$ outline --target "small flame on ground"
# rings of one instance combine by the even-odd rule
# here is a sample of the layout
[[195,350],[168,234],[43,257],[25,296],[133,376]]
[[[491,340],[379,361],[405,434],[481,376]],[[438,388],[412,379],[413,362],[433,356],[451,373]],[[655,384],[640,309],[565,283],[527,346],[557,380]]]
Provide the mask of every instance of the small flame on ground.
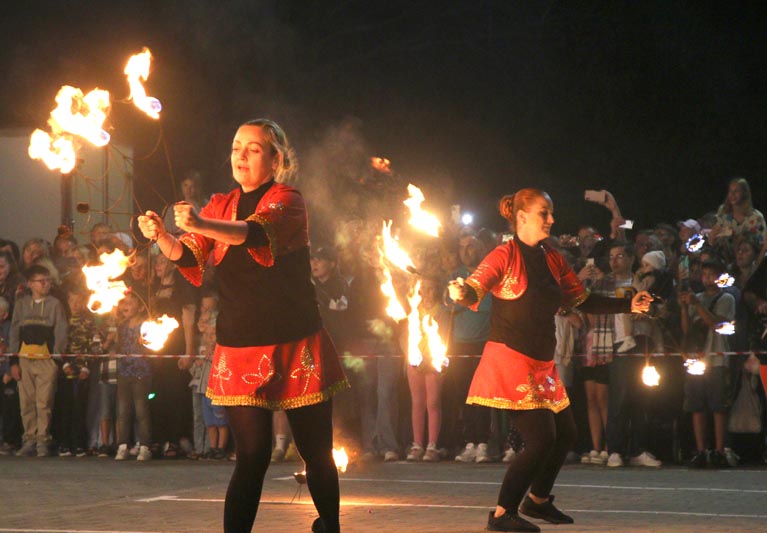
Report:
[[703,375],[706,370],[706,365],[703,361],[696,359],[687,359],[684,364],[687,369],[687,373],[694,375]]
[[101,265],[89,266],[84,266],[82,270],[86,279],[87,287],[93,292],[87,305],[91,312],[102,314],[110,312],[124,296],[128,289],[124,282],[114,280],[125,272],[129,259],[121,250],[117,249],[111,253],[104,253],[100,255]]
[[178,321],[174,318],[164,315],[154,321],[145,321],[141,326],[141,340],[144,345],[151,350],[156,351],[163,347],[168,337],[173,331],[179,327]]
[[142,83],[148,79],[152,55],[149,49],[145,47],[141,53],[131,56],[124,70],[131,92],[129,99],[133,101],[134,105],[150,117],[154,119],[159,119],[159,114],[162,109],[162,105],[158,99],[147,95],[144,87]]
[[334,461],[337,468],[340,473],[345,473],[349,462],[349,458],[346,452],[344,446],[338,449],[333,448],[332,452]]
[[642,380],[645,385],[653,387],[659,385],[660,377],[658,372],[654,366],[647,364],[644,368],[642,374]]
[[424,195],[418,187],[412,184],[408,184],[408,190],[409,198],[402,202],[409,208],[411,216],[409,220],[410,225],[422,232],[434,237],[438,237],[441,225],[436,216],[422,209],[421,205],[425,199]]

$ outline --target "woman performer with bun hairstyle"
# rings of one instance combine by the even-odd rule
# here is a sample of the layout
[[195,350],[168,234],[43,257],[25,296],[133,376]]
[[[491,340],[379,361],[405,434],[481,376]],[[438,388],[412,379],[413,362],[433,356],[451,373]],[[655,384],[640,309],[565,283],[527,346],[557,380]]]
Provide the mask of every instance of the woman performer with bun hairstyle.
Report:
[[526,447],[510,464],[502,484],[495,512],[490,511],[487,530],[537,532],[541,528],[521,517],[519,513],[553,523],[572,523],[573,519],[555,507],[550,493],[567,453],[575,442],[576,429],[565,388],[557,373],[553,358],[555,350],[555,313],[566,313],[577,305],[583,313],[608,314],[648,311],[652,297],[646,292],[638,293],[631,301],[589,294],[560,254],[546,242],[554,222],[552,201],[548,194],[536,189],[524,189],[500,200],[500,214],[509,221],[515,236],[486,256],[476,270],[465,281],[459,278],[450,282],[449,291],[452,299],[468,307],[476,306],[487,292],[492,292],[491,330],[468,394],[467,403],[487,406],[507,410],[511,423],[521,434]]
[[199,213],[190,203],[175,204],[175,224],[186,233],[177,238],[166,230],[160,217],[150,210],[138,219],[143,235],[156,241],[162,253],[179,265],[180,272],[193,284],[199,286],[209,257],[216,266],[215,278],[220,299],[216,345],[207,394],[214,405],[225,405],[235,440],[237,461],[226,495],[223,529],[228,533],[252,531],[266,472],[271,459],[272,410],[285,410],[300,454],[306,463],[306,481],[319,515],[312,525],[312,532],[339,533],[339,479],[332,455],[332,405],[329,398],[348,386],[334,347],[321,322],[311,278],[307,217],[304,201],[298,191],[280,182],[296,165],[284,131],[272,121],[260,119],[240,125],[232,142],[231,167],[239,187],[227,194],[216,194]]

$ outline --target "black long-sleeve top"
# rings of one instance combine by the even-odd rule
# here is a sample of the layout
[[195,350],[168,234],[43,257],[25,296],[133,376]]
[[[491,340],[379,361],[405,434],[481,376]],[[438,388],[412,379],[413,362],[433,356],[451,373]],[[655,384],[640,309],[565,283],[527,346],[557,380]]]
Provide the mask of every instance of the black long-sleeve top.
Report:
[[[490,322],[490,331],[488,340],[501,343],[536,360],[551,361],[554,357],[556,342],[554,317],[561,304],[562,298],[561,290],[548,266],[543,248],[539,246],[531,247],[517,240],[527,275],[527,289],[519,298],[512,300],[504,300],[493,295]],[[591,294],[578,308],[585,313],[598,314],[630,313],[630,301]],[[477,301],[477,295],[473,288],[466,284],[467,296],[460,304],[470,305]]]
[[[217,342],[223,346],[239,347],[272,345],[301,339],[318,331],[322,325],[314,288],[311,282],[310,255],[308,246],[274,258],[274,265],[270,267],[261,266],[249,255],[248,248],[265,245],[269,242],[264,229],[258,222],[248,221],[248,236],[243,244],[230,246],[221,263],[216,267],[215,280],[219,295],[220,307],[216,328]],[[274,182],[270,181],[253,191],[241,194],[237,209],[237,220],[244,220],[254,212],[261,199]],[[185,246],[182,256],[176,263],[181,266],[197,266],[196,260],[190,249]]]

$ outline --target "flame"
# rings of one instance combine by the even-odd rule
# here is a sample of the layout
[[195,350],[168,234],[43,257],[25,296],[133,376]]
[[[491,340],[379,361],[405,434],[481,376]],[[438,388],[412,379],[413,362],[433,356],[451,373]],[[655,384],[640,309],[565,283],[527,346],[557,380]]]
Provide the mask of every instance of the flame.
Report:
[[717,324],[715,332],[722,335],[733,335],[735,332],[735,321],[730,321]]
[[164,315],[154,321],[145,321],[141,326],[141,340],[144,345],[151,350],[156,351],[163,347],[168,337],[173,331],[179,327],[178,321],[174,318]]
[[123,281],[115,281],[116,278],[123,274],[127,267],[129,259],[121,250],[117,249],[111,253],[104,253],[100,255],[101,265],[91,266],[84,266],[82,270],[85,276],[87,286],[94,293],[90,296],[88,307],[91,312],[102,314],[110,312],[124,296],[128,288]]
[[694,375],[703,375],[706,369],[706,365],[703,361],[696,359],[687,359],[684,364],[687,369],[687,373]]
[[391,174],[390,160],[386,158],[378,157],[371,157],[370,159],[371,167],[376,170],[383,173]]
[[148,79],[151,60],[152,56],[150,50],[145,47],[141,53],[131,56],[124,70],[131,92],[129,99],[133,101],[135,106],[153,119],[159,119],[159,114],[162,109],[161,102],[157,99],[147,95],[142,82]]
[[642,380],[645,385],[653,387],[658,386],[660,380],[660,376],[655,367],[649,364],[644,367],[642,374]]
[[68,174],[74,169],[76,162],[76,155],[72,137],[68,135],[64,135],[56,137],[52,137],[44,131],[36,129],[31,136],[28,151],[30,158],[34,160],[42,160],[47,167],[52,170],[58,169],[64,174]]
[[419,279],[415,284],[411,292],[408,296],[408,301],[412,310],[408,316],[408,333],[407,352],[409,364],[415,367],[419,366],[423,361],[423,355],[420,349],[420,346],[423,336],[421,329],[421,324],[418,307],[421,301],[421,297],[419,293],[421,283]]
[[396,321],[402,320],[406,318],[407,314],[398,299],[394,286],[390,270],[384,265],[382,271],[384,280],[381,284],[381,290],[388,300],[388,304],[385,313]]
[[430,315],[426,315],[422,321],[422,327],[426,337],[428,344],[431,359],[431,363],[434,369],[440,372],[449,365],[449,361],[446,355],[447,350],[447,346],[442,340],[439,334],[437,322]]
[[410,269],[415,270],[415,266],[407,253],[400,246],[398,240],[391,236],[391,230],[392,220],[383,223],[382,236],[382,246],[380,250],[384,258],[393,265],[402,270],[406,270]]
[[110,97],[107,90],[94,89],[84,96],[80,89],[69,86],[62,86],[54,99],[58,106],[51,111],[48,123],[51,129],[50,135],[38,128],[32,133],[28,150],[29,158],[42,160],[51,170],[59,169],[63,173],[71,173],[76,163],[76,153],[73,136],[81,137],[95,146],[102,147],[109,143],[110,135],[103,128],[110,106]]
[[419,188],[412,184],[408,184],[408,190],[409,198],[403,202],[407,206],[410,211],[411,216],[409,222],[415,228],[431,236],[435,237],[439,237],[439,229],[441,225],[438,219],[432,214],[422,210],[421,203],[425,200],[424,196]]
[[332,453],[335,464],[339,472],[345,473],[349,462],[349,458],[346,452],[344,446],[338,449],[333,448]]

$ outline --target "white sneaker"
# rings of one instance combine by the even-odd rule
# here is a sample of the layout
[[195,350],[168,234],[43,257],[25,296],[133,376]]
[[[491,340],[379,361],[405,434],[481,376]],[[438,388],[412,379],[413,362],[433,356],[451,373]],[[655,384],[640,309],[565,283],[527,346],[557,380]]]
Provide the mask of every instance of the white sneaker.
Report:
[[441,459],[440,452],[435,443],[430,443],[427,447],[422,459],[425,462],[439,462]]
[[590,464],[600,465],[604,465],[608,459],[608,455],[606,451],[599,452],[592,450],[589,454],[589,460]]
[[620,467],[624,466],[624,462],[619,453],[613,453],[608,456],[607,462],[607,467]]
[[126,459],[129,453],[128,449],[127,444],[120,444],[118,448],[115,456],[115,460],[120,461],[122,461]]
[[384,462],[394,462],[399,460],[399,454],[395,451],[386,451],[384,455]]
[[724,449],[724,454],[728,464],[732,467],[738,466],[740,457],[730,448],[726,447]]
[[512,461],[516,454],[515,450],[511,447],[509,447],[504,453],[502,460],[503,463],[509,463]]
[[137,461],[148,461],[152,459],[152,454],[148,446],[140,445],[139,450],[137,456]]
[[637,456],[630,458],[630,465],[632,466],[659,467],[662,465],[662,462],[656,458],[649,452],[644,452]]
[[480,463],[490,462],[491,459],[488,453],[488,447],[486,443],[481,443],[477,445],[477,448],[475,462]]
[[476,460],[477,452],[474,443],[467,443],[465,448],[460,454],[455,457],[455,461],[464,462],[473,462]]
[[407,461],[420,461],[424,456],[424,450],[423,446],[416,443],[413,443],[406,458]]

